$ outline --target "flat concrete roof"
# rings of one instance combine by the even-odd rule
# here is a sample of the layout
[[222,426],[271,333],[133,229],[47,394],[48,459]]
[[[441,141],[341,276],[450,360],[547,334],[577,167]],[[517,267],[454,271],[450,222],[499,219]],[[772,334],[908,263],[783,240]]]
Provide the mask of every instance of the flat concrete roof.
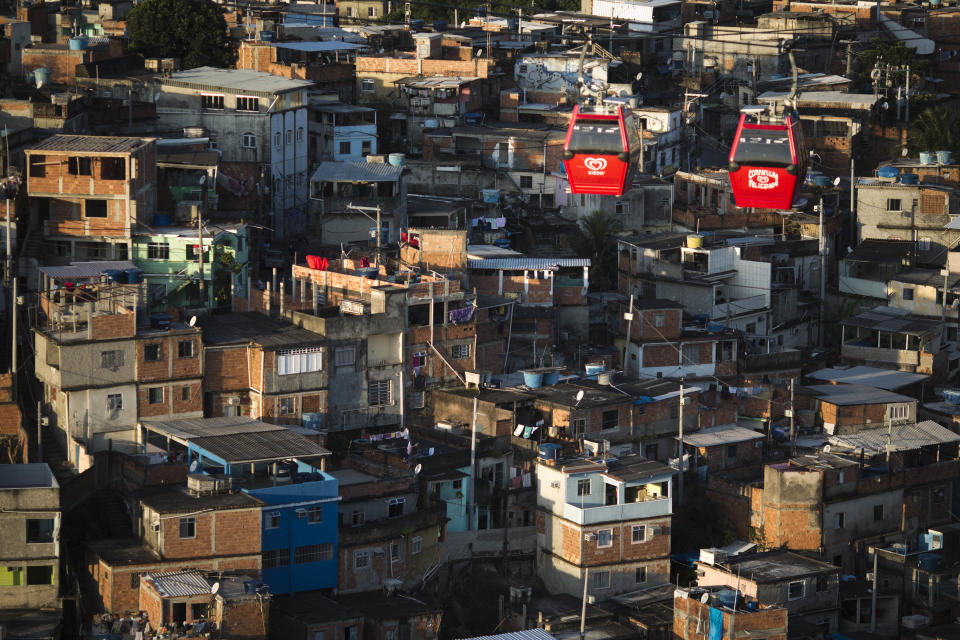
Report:
[[50,468],[46,463],[30,463],[28,464],[8,464],[0,465],[0,489],[52,488],[60,488]]

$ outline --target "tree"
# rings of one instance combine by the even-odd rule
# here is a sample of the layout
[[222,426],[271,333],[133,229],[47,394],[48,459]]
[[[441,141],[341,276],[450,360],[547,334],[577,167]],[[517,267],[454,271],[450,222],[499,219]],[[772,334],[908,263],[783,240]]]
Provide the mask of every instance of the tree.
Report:
[[202,66],[229,67],[233,61],[233,52],[228,38],[226,22],[220,8],[209,0],[145,0],[133,8],[127,19],[127,29],[132,49],[148,58],[180,58],[185,69]]
[[598,210],[591,213],[579,222],[579,233],[571,234],[568,239],[569,244],[578,256],[591,259],[590,276],[590,290],[603,291],[608,290],[616,283],[612,281],[617,271],[617,247],[614,236],[622,229],[620,222],[609,214]]
[[922,151],[949,150],[960,153],[960,135],[955,131],[960,122],[957,114],[944,106],[940,105],[928,108],[920,113],[911,125],[907,147],[913,156]]

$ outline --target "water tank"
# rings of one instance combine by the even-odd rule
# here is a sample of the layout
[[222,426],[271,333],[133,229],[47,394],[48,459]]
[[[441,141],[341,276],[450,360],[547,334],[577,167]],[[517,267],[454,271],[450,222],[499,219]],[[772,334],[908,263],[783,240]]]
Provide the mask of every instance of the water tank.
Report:
[[937,150],[936,153],[937,162],[940,164],[952,164],[952,152],[947,150]]
[[922,553],[917,558],[917,566],[923,570],[934,571],[939,569],[942,564],[942,560],[939,554],[933,553]]
[[710,322],[712,323],[707,323],[706,328],[708,332],[714,333],[723,332],[725,325],[721,323],[714,323]]
[[36,86],[39,88],[49,83],[51,75],[51,70],[47,68],[39,68],[34,70],[34,74]]
[[164,226],[170,226],[172,223],[172,218],[170,214],[164,213],[157,213],[154,217],[153,222],[153,226],[163,227]]
[[171,315],[164,313],[154,313],[150,315],[150,325],[152,329],[163,330],[169,329],[171,324]]
[[105,270],[103,273],[108,279],[110,282],[120,284],[127,284],[127,275],[125,271],[119,270]]
[[426,129],[434,129],[439,127],[439,122],[435,119],[428,119],[424,121],[423,128]]
[[613,378],[613,372],[600,372],[597,377],[598,384],[608,386],[612,384]]
[[482,198],[484,203],[489,204],[497,204],[499,201],[499,189],[482,189]]
[[264,30],[260,32],[260,40],[264,42],[273,42],[275,39],[275,32],[271,30]]
[[921,151],[919,154],[921,164],[933,164],[935,161],[935,153],[931,151]]
[[689,248],[701,248],[703,245],[703,237],[698,234],[691,234],[686,237],[686,246]]
[[129,284],[140,284],[143,280],[143,270],[134,268],[125,270],[128,285]]
[[721,606],[731,609],[736,609],[738,594],[736,590],[725,589],[718,592],[718,598]]
[[442,20],[438,21],[433,21],[433,30],[436,32],[442,32],[446,31],[448,27],[448,22]]
[[950,404],[956,405],[960,405],[960,390],[952,390],[944,389],[942,393],[944,401]]
[[405,154],[399,153],[391,153],[388,157],[388,161],[390,165],[398,167],[405,167]]
[[543,383],[543,379],[544,375],[542,371],[529,370],[522,372],[524,380],[524,384],[531,389],[540,388]]
[[475,126],[482,124],[483,114],[475,112],[471,112],[464,115],[464,120],[466,125]]
[[410,32],[418,32],[423,30],[424,26],[424,21],[421,19],[410,19]]
[[827,187],[830,183],[830,177],[823,175],[818,175],[814,177],[814,184],[820,187]]
[[917,185],[919,181],[919,175],[912,173],[905,173],[901,175],[901,183],[904,185]]
[[[891,166],[884,166],[878,170],[877,174],[880,179],[884,181],[891,182],[896,180],[900,174],[899,169]],[[829,181],[827,178],[827,182]]]
[[539,458],[543,460],[557,460],[559,457],[561,449],[560,445],[552,443],[543,443],[538,446],[538,450]]
[[82,35],[81,36],[73,37],[69,39],[68,44],[69,50],[85,50],[88,45],[88,38]]
[[553,385],[558,383],[560,375],[559,371],[548,371],[544,373],[543,382],[544,385]]
[[605,363],[601,362],[599,363],[595,363],[587,364],[585,367],[586,374],[589,376],[595,376],[604,371],[605,369]]
[[748,612],[754,612],[758,610],[758,604],[756,600],[751,600],[746,603],[746,608]]

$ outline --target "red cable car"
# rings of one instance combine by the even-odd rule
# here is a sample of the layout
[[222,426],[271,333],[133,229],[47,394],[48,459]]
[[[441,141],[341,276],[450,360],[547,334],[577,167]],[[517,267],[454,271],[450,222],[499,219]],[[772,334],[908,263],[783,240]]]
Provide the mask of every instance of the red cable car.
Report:
[[807,158],[799,116],[792,112],[783,118],[769,116],[765,107],[752,106],[743,108],[735,138],[729,157],[729,177],[736,205],[743,208],[790,209],[798,198],[807,170]]
[[632,115],[628,115],[622,106],[586,105],[575,105],[564,146],[564,167],[572,194],[621,195],[631,183],[638,170],[641,148],[640,140]]

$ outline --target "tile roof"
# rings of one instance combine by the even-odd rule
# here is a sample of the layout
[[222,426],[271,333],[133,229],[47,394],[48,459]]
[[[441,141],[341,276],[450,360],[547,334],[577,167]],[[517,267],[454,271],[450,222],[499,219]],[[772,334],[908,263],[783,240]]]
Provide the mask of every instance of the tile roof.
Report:
[[162,597],[184,597],[206,595],[211,595],[211,585],[198,570],[185,570],[179,571],[148,574],[142,578],[149,581]]
[[27,153],[42,151],[65,151],[83,153],[129,153],[152,141],[152,138],[145,138],[81,135],[54,135],[26,149]]
[[404,168],[385,163],[359,162],[347,162],[325,161],[320,164],[312,176],[311,181],[381,182],[389,182],[398,181]]

